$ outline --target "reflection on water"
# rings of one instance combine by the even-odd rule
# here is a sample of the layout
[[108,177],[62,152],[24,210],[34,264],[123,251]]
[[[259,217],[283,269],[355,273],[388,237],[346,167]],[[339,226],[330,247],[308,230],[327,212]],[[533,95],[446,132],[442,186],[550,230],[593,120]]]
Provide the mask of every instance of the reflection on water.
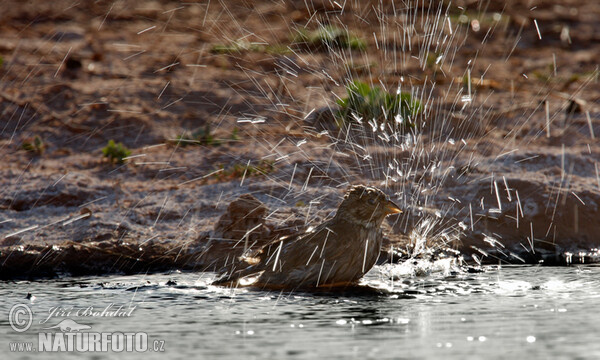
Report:
[[[97,310],[112,306],[136,307],[131,317],[70,317],[100,332],[147,332],[149,338],[165,340],[165,353],[127,354],[136,357],[155,357],[183,355],[209,359],[222,358],[358,358],[461,358],[600,358],[600,318],[596,313],[600,298],[600,267],[590,266],[554,268],[548,267],[510,266],[475,274],[452,274],[437,272],[424,276],[409,275],[395,276],[393,283],[374,269],[368,276],[368,284],[388,290],[382,293],[369,292],[337,294],[279,293],[243,289],[233,290],[210,286],[211,273],[186,273],[65,279],[34,282],[0,282],[2,338],[3,348],[13,341],[37,341],[37,333],[67,317],[52,318],[45,324],[39,324],[51,308],[76,309],[92,306]],[[31,306],[35,315],[33,326],[21,335],[11,329],[7,320],[11,305],[31,302],[24,298],[29,292],[36,297]],[[56,354],[35,353],[28,358],[57,358]],[[97,354],[77,354],[78,357],[97,358]],[[23,357],[23,354],[7,353],[11,357]]]

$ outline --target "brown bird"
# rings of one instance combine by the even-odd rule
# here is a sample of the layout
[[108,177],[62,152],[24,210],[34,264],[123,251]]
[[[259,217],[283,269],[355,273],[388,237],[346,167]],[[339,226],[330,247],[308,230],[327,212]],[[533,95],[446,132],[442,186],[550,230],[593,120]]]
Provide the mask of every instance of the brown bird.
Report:
[[349,188],[334,217],[312,229],[310,227],[306,232],[283,237],[259,249],[252,254],[242,257],[233,270],[212,283],[216,285],[244,286],[249,285],[272,289],[305,289],[321,287],[343,287],[356,284],[361,277],[370,270],[376,262],[379,255],[383,236],[380,226],[387,215],[403,212],[380,189],[361,185]]

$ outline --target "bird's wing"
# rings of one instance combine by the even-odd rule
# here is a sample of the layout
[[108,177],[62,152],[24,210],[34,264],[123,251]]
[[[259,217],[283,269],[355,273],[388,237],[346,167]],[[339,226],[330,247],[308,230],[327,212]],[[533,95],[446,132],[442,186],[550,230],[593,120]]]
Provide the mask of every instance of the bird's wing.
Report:
[[265,250],[261,255],[262,274],[257,278],[257,284],[261,286],[278,288],[328,286],[346,286],[357,281],[370,267],[365,247],[366,243],[362,240],[367,238],[364,229],[349,222],[338,219],[323,224],[313,231],[306,233],[292,239],[284,239]]
[[[349,242],[347,236],[353,232],[344,222],[337,221],[324,223],[313,231],[305,233],[293,238],[283,239],[265,250],[261,255],[261,262],[263,273],[259,280],[268,285],[296,286],[313,286],[326,283],[340,277],[340,271],[345,271],[347,259],[353,257],[352,252],[348,247]],[[342,275],[343,279],[353,277]]]
[[[281,238],[261,248],[257,254],[251,259],[255,261],[258,260],[266,266],[273,267],[277,259],[277,265],[275,268],[281,267],[288,268],[296,268],[304,264],[312,263],[316,259],[320,257],[328,241],[336,237],[332,236],[337,232],[329,225],[335,225],[330,222],[326,222],[313,229],[299,234]],[[285,271],[285,269],[280,270]]]
[[[311,231],[282,237],[269,243],[241,258],[228,269],[230,269],[212,284],[222,285],[232,283],[244,277],[252,275],[265,270],[290,271],[301,267],[308,262],[315,262],[310,258],[312,254],[315,259],[319,257],[318,249],[322,249],[322,241],[328,237],[329,230],[327,221]],[[274,267],[275,262],[279,265]]]

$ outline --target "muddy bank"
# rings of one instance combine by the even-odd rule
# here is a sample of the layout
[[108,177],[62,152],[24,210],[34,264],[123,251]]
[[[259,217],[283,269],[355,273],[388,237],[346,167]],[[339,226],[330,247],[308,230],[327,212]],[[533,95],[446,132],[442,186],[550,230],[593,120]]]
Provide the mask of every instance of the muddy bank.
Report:
[[[117,224],[94,219],[101,216],[86,208],[78,214],[44,225],[49,233],[60,231],[65,233],[65,228],[70,227],[69,236],[73,240],[26,244],[23,240],[28,238],[27,233],[47,234],[33,225],[26,231],[6,237],[0,249],[0,279],[49,278],[67,275],[98,275],[112,273],[128,274],[179,270],[202,271],[218,271],[250,248],[259,247],[282,236],[305,230],[308,226],[301,210],[278,207],[274,212],[252,195],[244,194],[229,203],[211,231],[197,233],[194,229],[154,230],[147,224],[151,232],[146,239],[140,239],[127,220]],[[593,213],[585,212],[579,217],[578,209],[581,203],[598,204],[598,196],[589,192],[571,193],[575,200],[566,197],[561,205],[554,208],[554,218],[543,211],[547,198],[531,194],[548,194],[541,182],[508,179],[509,186],[501,208],[477,209],[466,215],[464,209],[453,212],[453,218],[474,216],[473,230],[460,222],[465,227],[458,237],[446,242],[447,223],[441,223],[421,232],[413,230],[403,236],[401,228],[404,221],[413,221],[416,227],[422,226],[422,219],[432,216],[420,210],[408,210],[407,214],[390,218],[385,222],[386,235],[379,263],[408,261],[415,258],[436,259],[443,257],[461,257],[465,264],[534,263],[545,265],[567,265],[599,262],[600,256],[597,249],[589,248],[595,241],[597,207]],[[477,193],[472,191],[478,187],[471,186],[450,188],[451,193],[468,193],[476,199],[494,197],[487,182]],[[334,212],[320,212],[321,216],[311,215],[311,222],[316,224]],[[426,238],[426,248],[415,249],[421,236]],[[168,219],[169,210],[162,206],[159,210]],[[514,201],[508,201],[508,195],[512,190]],[[520,213],[522,206],[526,210],[527,218]],[[332,194],[331,204],[337,202],[336,195]],[[255,185],[258,194],[266,191]],[[171,219],[181,221],[178,215]]]
[[[394,247],[398,260],[456,249],[471,263],[563,263],[596,260],[600,229],[600,116],[597,54],[600,49],[595,27],[600,5],[588,2],[517,4],[503,12],[503,2],[460,2],[443,11],[423,5],[416,8],[439,25],[435,37],[425,35],[433,30],[418,22],[409,37],[398,36],[412,18],[386,2],[367,7],[352,3],[342,12],[325,0],[307,8],[304,1],[256,2],[249,4],[182,4],[178,2],[75,4],[59,0],[54,6],[8,1],[0,18],[0,198],[0,278],[178,270],[203,270],[221,267],[248,247],[315,225],[333,214],[348,184],[365,183],[383,188],[407,211],[385,221],[386,251]],[[350,132],[335,117],[349,77],[383,88],[410,90],[425,105],[415,127],[395,135],[364,122],[350,122]],[[334,25],[342,22],[361,41],[355,50],[347,50],[316,43],[294,43],[300,29],[316,30],[318,23]],[[123,162],[103,156],[110,139],[131,151]],[[258,201],[228,210],[231,204],[248,193]]]

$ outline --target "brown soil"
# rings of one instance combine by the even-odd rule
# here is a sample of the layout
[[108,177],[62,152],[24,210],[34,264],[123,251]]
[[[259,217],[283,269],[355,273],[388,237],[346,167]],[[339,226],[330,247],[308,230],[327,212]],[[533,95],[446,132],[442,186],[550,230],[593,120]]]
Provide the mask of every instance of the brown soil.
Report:
[[[383,188],[408,210],[385,223],[388,245],[413,253],[420,233],[433,248],[448,246],[459,249],[467,258],[489,262],[562,262],[567,251],[587,260],[597,258],[594,250],[600,242],[600,125],[598,71],[600,3],[582,0],[512,2],[500,1],[453,1],[451,5],[406,7],[406,2],[348,1],[343,10],[333,1],[271,1],[184,2],[172,1],[124,2],[29,2],[6,0],[0,15],[0,148],[5,158],[0,163],[0,278],[175,269],[215,269],[245,249],[317,223],[333,213],[349,183],[368,183]],[[350,78],[412,93],[428,103],[411,140],[390,138],[366,125],[347,132],[332,122],[337,97],[345,96],[344,82]],[[293,43],[293,34],[300,28],[314,29],[319,24],[344,24],[367,44],[364,50],[330,49]],[[133,151],[123,165],[109,161],[101,151],[113,139]],[[463,102],[470,73],[472,102]],[[197,143],[178,142],[178,135],[190,138],[195,131]],[[254,196],[241,203],[231,203],[245,194]]]

